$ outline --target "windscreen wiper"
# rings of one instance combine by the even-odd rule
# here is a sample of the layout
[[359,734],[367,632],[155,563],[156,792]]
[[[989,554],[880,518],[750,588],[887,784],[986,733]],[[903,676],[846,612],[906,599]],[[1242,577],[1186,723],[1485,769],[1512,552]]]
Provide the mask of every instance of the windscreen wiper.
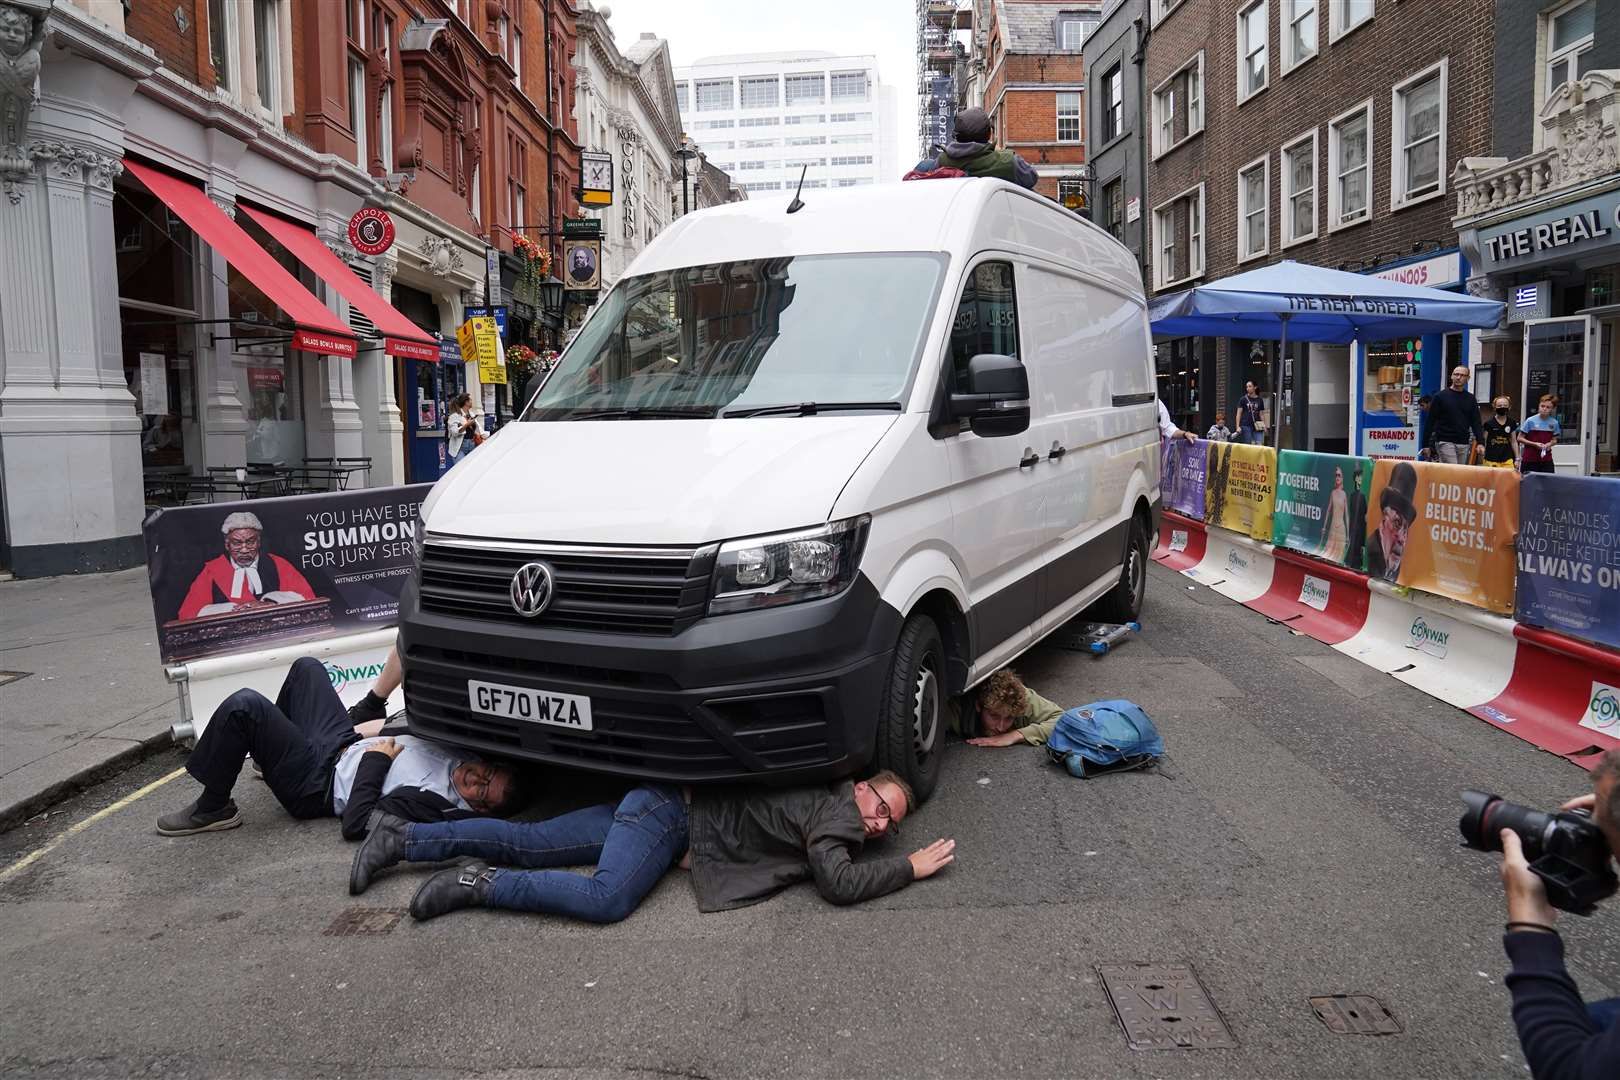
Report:
[[773,415],[814,415],[820,412],[849,411],[902,411],[902,404],[894,401],[875,402],[803,402],[741,407],[724,411],[719,415],[723,418],[750,417]]
[[640,406],[576,410],[559,419],[568,420],[593,419],[631,419],[702,418],[714,417],[716,413],[714,406],[700,405],[684,406]]

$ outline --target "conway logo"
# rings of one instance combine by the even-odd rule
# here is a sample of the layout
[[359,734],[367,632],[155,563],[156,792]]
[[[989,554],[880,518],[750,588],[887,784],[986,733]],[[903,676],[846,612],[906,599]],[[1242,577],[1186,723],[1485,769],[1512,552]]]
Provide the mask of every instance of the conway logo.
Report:
[[383,670],[385,664],[380,663],[348,666],[336,665],[329,663],[324,663],[332,688],[341,693],[350,682],[363,682],[368,685],[376,680]]
[[1330,598],[1331,582],[1309,575],[1305,575],[1303,581],[1299,599],[1300,603],[1320,611],[1325,610]]
[[1427,624],[1423,617],[1416,617],[1410,627],[1408,647],[1442,659],[1447,655],[1450,633]]
[[1246,571],[1249,567],[1249,563],[1247,559],[1237,551],[1229,551],[1227,563],[1227,569],[1230,571]]
[[1620,739],[1620,689],[1598,682],[1593,682],[1586,711],[1579,725],[1603,733]]

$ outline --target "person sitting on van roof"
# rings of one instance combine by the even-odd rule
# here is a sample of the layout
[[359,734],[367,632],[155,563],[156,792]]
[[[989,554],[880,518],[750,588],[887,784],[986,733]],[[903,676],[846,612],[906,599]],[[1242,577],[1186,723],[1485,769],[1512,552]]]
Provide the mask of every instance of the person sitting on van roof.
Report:
[[235,692],[216,709],[187,761],[187,769],[205,788],[196,802],[158,818],[157,832],[168,837],[237,828],[243,819],[231,795],[246,755],[252,757],[277,800],[294,818],[341,817],[344,839],[361,839],[374,808],[422,822],[505,813],[519,803],[515,771],[414,736],[365,738],[356,730],[322,662],[310,656],[294,661],[274,702],[250,688]]
[[1011,669],[1001,669],[993,674],[981,687],[977,701],[982,726],[990,734],[966,740],[971,745],[986,747],[1003,747],[1022,744],[1044,747],[1065,709],[1026,687],[1019,676]]
[[[417,890],[408,907],[413,919],[424,920],[464,907],[477,906],[560,915],[598,924],[625,920],[674,864],[689,868],[700,912],[728,910],[762,902],[793,883],[812,878],[824,899],[841,906],[882,896],[935,874],[954,860],[954,840],[940,839],[912,854],[854,862],[865,843],[896,834],[915,802],[910,786],[892,772],[881,771],[866,781],[781,789],[684,790],[659,784],[634,788],[616,806],[603,804],[534,823],[479,820],[417,825],[381,816],[352,861],[350,894],[362,893],[378,871],[400,862],[438,862],[466,855],[480,860],[433,875]],[[595,864],[589,876],[558,868]]]
[[927,173],[942,169],[956,169],[971,177],[987,176],[1015,183],[1029,189],[1036,188],[1037,175],[1033,167],[1014,151],[996,149],[991,141],[991,122],[983,108],[968,108],[955,113],[953,132],[954,137],[935,158],[919,162],[913,173]]

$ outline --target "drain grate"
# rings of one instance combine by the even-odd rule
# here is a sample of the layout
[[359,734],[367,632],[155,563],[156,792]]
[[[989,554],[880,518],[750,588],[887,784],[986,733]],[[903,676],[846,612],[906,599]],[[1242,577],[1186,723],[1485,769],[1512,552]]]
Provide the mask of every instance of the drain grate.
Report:
[[406,914],[406,908],[351,907],[342,911],[323,932],[323,936],[381,935],[390,933]]
[[17,671],[0,671],[0,686],[28,677],[32,673]]
[[1367,995],[1338,995],[1310,997],[1309,1001],[1317,1016],[1331,1032],[1339,1034],[1383,1036],[1403,1033],[1403,1028],[1386,1006],[1374,997]]
[[1097,970],[1132,1050],[1236,1048],[1237,1043],[1189,964],[1132,964],[1098,965]]

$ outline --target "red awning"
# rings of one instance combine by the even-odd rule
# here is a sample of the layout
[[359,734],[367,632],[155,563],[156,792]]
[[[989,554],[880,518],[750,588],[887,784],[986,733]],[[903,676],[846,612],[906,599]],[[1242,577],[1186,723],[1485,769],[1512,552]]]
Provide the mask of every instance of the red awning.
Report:
[[212,201],[204,191],[189,182],[127,158],[124,166],[193,230],[285,312],[294,322],[293,346],[297,349],[353,358],[358,347],[353,332]]
[[323,280],[363,313],[384,337],[385,351],[390,355],[411,359],[435,361],[439,359],[439,343],[393,307],[361,279],[307,227],[241,204],[238,209],[246,213]]

